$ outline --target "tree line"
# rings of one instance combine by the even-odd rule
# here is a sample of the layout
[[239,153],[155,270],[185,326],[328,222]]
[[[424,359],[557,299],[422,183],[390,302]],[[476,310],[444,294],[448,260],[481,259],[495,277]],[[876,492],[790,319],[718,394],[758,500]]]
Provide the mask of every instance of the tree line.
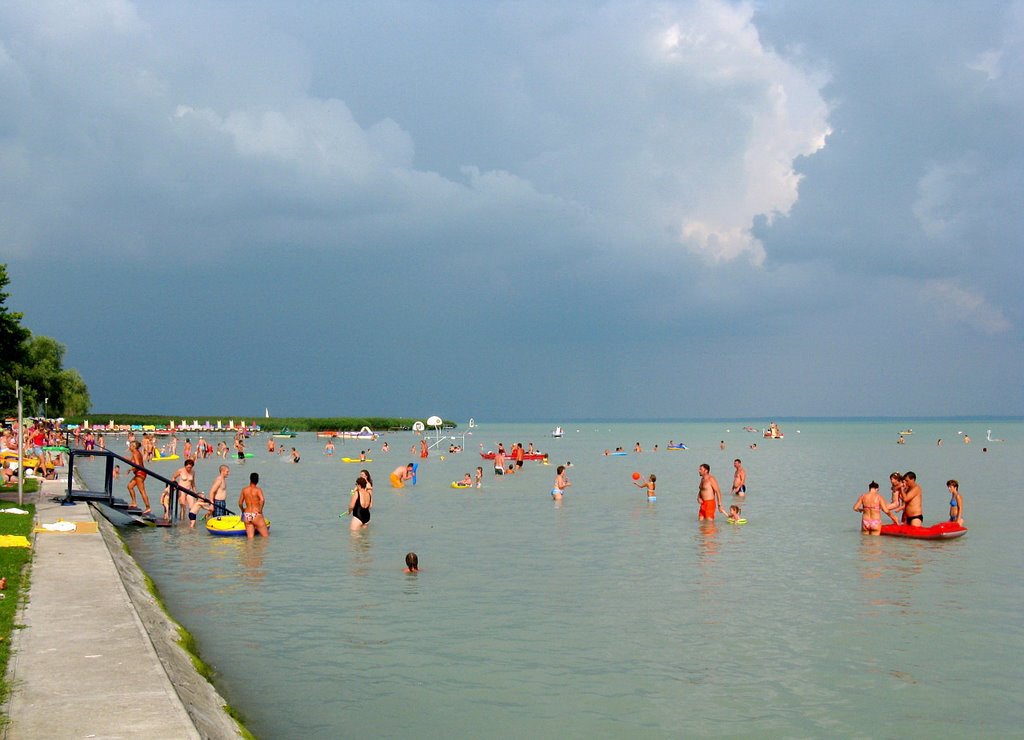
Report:
[[50,417],[77,417],[87,413],[91,403],[86,383],[77,370],[62,367],[66,347],[51,337],[36,335],[22,325],[23,313],[11,311],[6,304],[9,295],[5,289],[10,283],[6,264],[0,263],[0,409],[7,416],[15,414],[17,409],[16,382],[21,384],[24,412],[27,417],[41,412]]

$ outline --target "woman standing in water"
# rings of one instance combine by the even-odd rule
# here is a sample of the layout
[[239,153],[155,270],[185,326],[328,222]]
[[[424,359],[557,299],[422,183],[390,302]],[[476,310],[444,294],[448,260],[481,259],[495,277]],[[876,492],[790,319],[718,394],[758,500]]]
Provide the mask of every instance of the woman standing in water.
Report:
[[350,527],[352,531],[364,528],[368,525],[371,517],[370,509],[372,508],[372,489],[365,477],[360,476],[356,482],[356,486],[353,490],[348,509],[348,513],[352,516]]

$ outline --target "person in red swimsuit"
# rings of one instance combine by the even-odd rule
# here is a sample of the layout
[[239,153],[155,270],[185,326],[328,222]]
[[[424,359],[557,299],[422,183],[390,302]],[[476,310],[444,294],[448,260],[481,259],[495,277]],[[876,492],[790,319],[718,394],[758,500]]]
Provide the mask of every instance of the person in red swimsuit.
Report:
[[140,450],[140,443],[136,441],[132,441],[131,446],[131,462],[140,467],[134,469],[134,474],[127,485],[127,489],[129,493],[132,507],[136,507],[136,490],[140,493],[145,507],[143,514],[149,514],[151,511],[150,505],[144,482],[147,474],[144,470],[140,469],[144,464],[143,456]]
[[698,521],[703,521],[707,520],[712,521],[715,517],[716,509],[724,514],[721,502],[721,494],[718,482],[711,474],[710,466],[705,463],[699,466],[699,472],[701,479],[697,498],[699,505]]

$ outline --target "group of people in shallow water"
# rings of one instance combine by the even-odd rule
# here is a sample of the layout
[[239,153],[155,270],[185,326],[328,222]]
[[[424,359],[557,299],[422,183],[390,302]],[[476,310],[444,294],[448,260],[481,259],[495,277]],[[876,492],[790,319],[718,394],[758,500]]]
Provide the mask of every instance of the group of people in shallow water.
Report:
[[[890,475],[891,499],[887,502],[879,492],[879,484],[872,480],[867,491],[860,495],[854,505],[853,510],[862,514],[861,529],[862,533],[868,535],[880,535],[882,527],[882,513],[888,516],[894,524],[915,527],[923,527],[923,508],[922,489],[913,470],[905,473],[894,472]],[[950,496],[949,522],[953,522],[963,526],[963,497],[959,490],[959,482],[955,479],[950,479],[946,483]],[[897,520],[895,512],[901,512],[901,517]]]

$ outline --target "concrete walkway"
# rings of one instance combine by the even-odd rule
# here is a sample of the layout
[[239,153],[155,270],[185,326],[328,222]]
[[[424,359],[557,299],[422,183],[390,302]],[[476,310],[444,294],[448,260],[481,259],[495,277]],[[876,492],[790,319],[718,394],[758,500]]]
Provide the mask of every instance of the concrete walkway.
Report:
[[[210,684],[196,674],[187,655],[176,644],[177,630],[145,589],[144,578],[135,563],[121,548],[120,541],[110,524],[96,512],[100,530],[92,533],[36,533],[29,596],[19,620],[26,628],[14,631],[8,676],[12,686],[6,737],[14,740],[44,738],[168,738],[239,737],[237,729],[221,708],[225,704]],[[93,510],[86,502],[66,507],[50,500],[65,493],[66,482],[46,481],[38,494],[26,495],[27,502],[36,503],[38,524],[58,521],[94,522]]]

